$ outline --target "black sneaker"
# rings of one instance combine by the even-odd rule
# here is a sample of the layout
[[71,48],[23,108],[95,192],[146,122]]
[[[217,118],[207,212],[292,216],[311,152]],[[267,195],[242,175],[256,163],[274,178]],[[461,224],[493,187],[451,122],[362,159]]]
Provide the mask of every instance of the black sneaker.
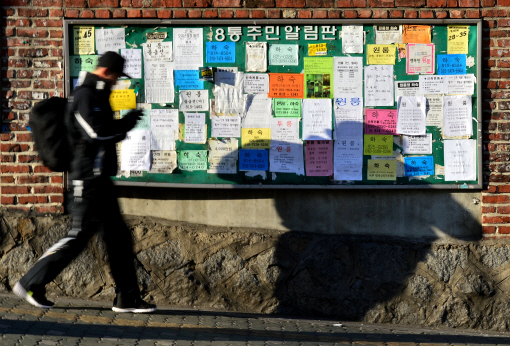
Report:
[[39,293],[26,290],[18,281],[13,288],[13,292],[18,296],[25,300],[32,305],[41,308],[52,308],[54,305],[54,303],[46,299],[44,292]]
[[157,310],[156,305],[147,303],[143,300],[137,295],[136,296],[130,295],[124,295],[119,292],[114,300],[112,310],[116,312],[125,313],[149,313]]

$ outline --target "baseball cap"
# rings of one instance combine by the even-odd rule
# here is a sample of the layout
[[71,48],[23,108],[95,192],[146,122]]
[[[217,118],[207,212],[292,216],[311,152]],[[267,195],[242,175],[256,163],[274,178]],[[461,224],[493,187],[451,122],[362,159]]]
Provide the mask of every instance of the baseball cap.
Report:
[[117,53],[112,51],[108,51],[98,58],[97,67],[105,67],[112,71],[128,78],[131,79],[133,78],[123,72],[125,60],[122,56]]

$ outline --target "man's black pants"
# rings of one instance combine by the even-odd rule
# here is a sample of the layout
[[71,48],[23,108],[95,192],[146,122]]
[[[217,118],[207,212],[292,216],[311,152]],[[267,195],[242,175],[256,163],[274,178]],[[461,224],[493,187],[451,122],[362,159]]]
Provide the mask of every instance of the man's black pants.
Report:
[[67,237],[63,238],[47,250],[43,255],[20,281],[21,285],[26,289],[34,292],[44,290],[44,286],[50,282],[75,258],[83,251],[92,235],[103,229],[102,235],[105,242],[112,275],[117,287],[117,291],[139,293],[134,264],[133,243],[131,233],[124,222],[121,216],[115,189],[110,178],[101,176],[92,180],[73,180],[73,188],[70,198],[71,211],[73,215],[72,229],[68,233]]

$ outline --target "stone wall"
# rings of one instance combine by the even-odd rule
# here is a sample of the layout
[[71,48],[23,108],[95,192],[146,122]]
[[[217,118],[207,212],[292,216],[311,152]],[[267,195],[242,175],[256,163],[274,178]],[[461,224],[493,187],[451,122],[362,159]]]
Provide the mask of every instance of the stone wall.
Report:
[[[467,241],[449,239],[410,241],[403,239],[360,236],[322,235],[303,232],[287,232],[262,229],[242,229],[215,227],[140,217],[128,217],[127,221],[135,237],[139,282],[147,299],[162,304],[181,307],[244,312],[267,313],[375,322],[509,330],[510,310],[509,294],[510,290],[510,242],[505,240]],[[46,216],[5,212],[1,215],[0,254],[0,290],[8,291],[50,245],[66,234],[70,222],[67,216]],[[89,246],[48,288],[49,296],[67,296],[105,300],[113,299],[113,288],[101,237],[95,237]]]

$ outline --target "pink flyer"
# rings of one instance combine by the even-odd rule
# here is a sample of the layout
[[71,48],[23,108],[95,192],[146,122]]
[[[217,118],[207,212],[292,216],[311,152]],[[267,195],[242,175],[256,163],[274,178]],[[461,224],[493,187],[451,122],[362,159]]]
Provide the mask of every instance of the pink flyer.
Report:
[[396,135],[397,115],[397,109],[365,109],[365,134],[390,135]]
[[434,70],[435,62],[434,58],[435,50],[434,44],[419,44],[409,43],[407,46],[407,51],[406,70],[407,74],[434,74]]
[[333,140],[307,140],[306,143],[306,176],[329,176],[333,175]]

